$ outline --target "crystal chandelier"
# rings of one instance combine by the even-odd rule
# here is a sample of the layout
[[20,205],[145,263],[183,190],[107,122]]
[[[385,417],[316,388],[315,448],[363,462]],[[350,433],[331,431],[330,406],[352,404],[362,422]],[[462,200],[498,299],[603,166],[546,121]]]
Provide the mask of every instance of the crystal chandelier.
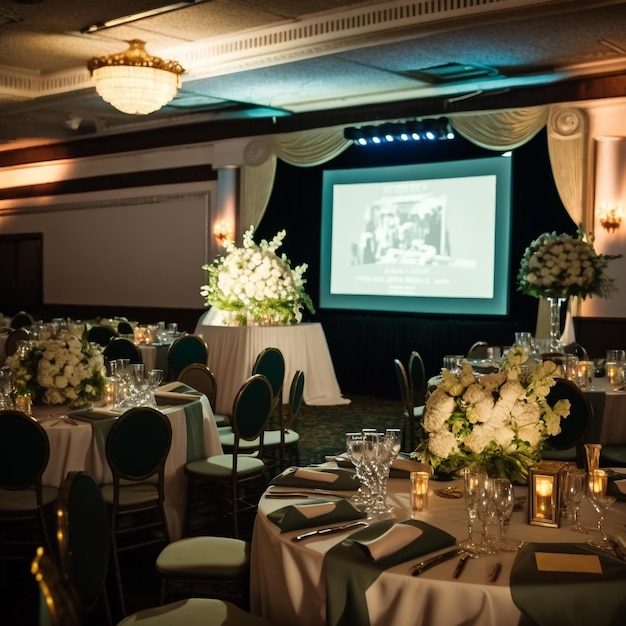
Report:
[[107,102],[120,111],[133,115],[144,115],[157,111],[175,97],[181,85],[181,74],[185,71],[178,62],[150,56],[145,49],[145,42],[136,39],[128,42],[130,47],[125,52],[91,59],[87,65],[94,81],[97,93]]

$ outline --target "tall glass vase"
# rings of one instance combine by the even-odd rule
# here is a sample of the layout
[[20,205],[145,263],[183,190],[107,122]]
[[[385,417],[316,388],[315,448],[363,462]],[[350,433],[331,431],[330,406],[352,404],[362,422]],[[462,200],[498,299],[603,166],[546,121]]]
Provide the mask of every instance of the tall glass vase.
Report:
[[566,302],[566,298],[556,297],[549,297],[548,300],[550,307],[550,352],[560,352],[561,348],[561,311],[562,305]]

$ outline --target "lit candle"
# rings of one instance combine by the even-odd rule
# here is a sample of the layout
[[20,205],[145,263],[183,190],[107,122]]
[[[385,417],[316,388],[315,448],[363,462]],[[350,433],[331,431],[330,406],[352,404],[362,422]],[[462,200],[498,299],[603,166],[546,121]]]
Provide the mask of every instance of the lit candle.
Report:
[[610,384],[614,386],[620,386],[623,382],[623,372],[621,364],[614,362],[607,362],[605,365],[606,373]]
[[419,512],[424,510],[427,508],[428,500],[429,476],[429,472],[410,472],[411,491],[410,495],[412,512]]
[[115,401],[115,392],[116,384],[115,380],[111,378],[107,378],[105,382],[104,393],[104,400],[106,405],[112,405]]
[[31,396],[29,393],[26,393],[15,396],[15,406],[17,410],[27,414],[31,414],[32,402]]
[[553,480],[551,477],[543,476],[536,476],[535,490],[537,507],[536,508],[536,517],[544,519],[552,519],[553,515],[552,499],[553,491]]

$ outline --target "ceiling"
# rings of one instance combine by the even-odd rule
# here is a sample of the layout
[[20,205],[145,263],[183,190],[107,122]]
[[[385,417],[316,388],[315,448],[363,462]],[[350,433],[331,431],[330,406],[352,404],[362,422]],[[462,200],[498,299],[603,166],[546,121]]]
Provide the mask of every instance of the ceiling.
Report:
[[[213,123],[263,117],[274,120],[315,114],[321,116],[362,107],[437,99],[441,107],[501,93],[520,94],[527,90],[596,77],[623,75],[626,69],[626,2],[595,0],[405,0],[350,2],[335,0],[190,0],[177,3],[183,8],[84,34],[86,27],[165,6],[168,0],[113,0],[86,2],[82,0],[4,0],[0,1],[0,150],[191,123]],[[133,116],[118,112],[96,94],[86,64],[93,57],[124,52],[130,39],[143,39],[150,54],[178,61],[186,69],[178,96],[163,109],[147,116]]]

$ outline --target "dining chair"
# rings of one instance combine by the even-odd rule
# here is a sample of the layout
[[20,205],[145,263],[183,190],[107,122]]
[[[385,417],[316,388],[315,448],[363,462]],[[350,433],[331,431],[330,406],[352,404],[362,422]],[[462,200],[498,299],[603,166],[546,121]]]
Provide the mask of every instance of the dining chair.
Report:
[[269,347],[262,350],[257,356],[252,369],[252,374],[260,374],[265,376],[270,382],[274,399],[270,414],[270,429],[272,426],[271,421],[275,414],[278,413],[278,424],[282,423],[283,395],[283,389],[285,373],[285,362],[283,353],[277,348],[273,347]]
[[[196,529],[204,526],[194,523],[194,517],[204,519],[216,532],[211,534],[224,534],[224,517],[230,518],[232,536],[239,539],[241,535],[240,517],[245,513],[254,514],[261,494],[267,483],[268,470],[262,459],[263,441],[262,434],[273,403],[272,387],[267,378],[259,373],[249,377],[240,388],[233,402],[232,423],[234,443],[232,452],[192,461],[185,466],[185,473],[188,478],[188,496],[183,535],[197,534]],[[249,442],[261,437],[259,451],[252,454],[241,453],[241,442]]]
[[107,436],[105,448],[107,462],[112,472],[112,482],[101,486],[101,492],[109,510],[111,525],[112,558],[122,611],[125,615],[124,589],[120,557],[150,547],[161,548],[169,542],[169,534],[164,509],[164,474],[165,462],[171,446],[172,431],[169,419],[158,410],[148,407],[136,407],[128,410],[119,417],[111,428]]
[[123,320],[118,323],[117,328],[117,333],[120,335],[125,335],[134,336],[134,331],[133,326],[127,321]]
[[570,400],[570,410],[569,415],[560,421],[561,433],[547,438],[545,447],[541,454],[543,459],[575,462],[579,468],[585,468],[585,456],[584,445],[588,440],[588,434],[594,420],[593,408],[588,398],[582,390],[573,382],[563,378],[557,378],[546,399],[551,406],[560,399]]
[[43,484],[42,476],[48,464],[50,453],[50,446],[46,431],[33,417],[17,410],[7,409],[0,411],[0,560],[24,560],[29,563],[36,548],[41,545],[51,554],[51,546],[49,532],[54,511],[54,504],[58,495],[58,487]]
[[205,395],[208,399],[212,409],[216,424],[219,428],[230,425],[230,416],[225,414],[216,413],[215,410],[217,398],[218,384],[215,376],[212,370],[204,363],[191,363],[184,368],[177,377],[178,381],[190,386]]
[[91,343],[96,343],[102,347],[105,348],[112,339],[118,336],[117,332],[109,326],[100,325],[96,325],[89,328],[87,332],[87,340]]
[[11,329],[19,329],[32,326],[34,323],[34,319],[32,315],[24,311],[20,311],[11,318],[10,324]]
[[36,549],[35,556],[31,564],[31,572],[40,590],[39,615],[38,626],[81,626],[81,621],[78,612],[77,601],[72,587],[67,585],[54,558],[41,546]]
[[91,475],[84,471],[70,471],[62,481],[56,506],[57,512],[57,536],[59,561],[62,578],[77,600],[77,611],[82,620],[104,615],[107,624],[112,624],[112,619],[106,586],[111,544],[110,523],[107,507],[99,485]]
[[15,354],[18,348],[20,341],[27,341],[30,339],[30,335],[29,331],[24,328],[19,328],[14,330],[9,333],[6,339],[5,346],[5,352],[6,356],[11,356]]
[[130,363],[141,364],[143,361],[140,349],[133,341],[124,337],[113,337],[104,348],[102,353],[106,360],[107,366],[111,361],[119,359],[128,359]]
[[467,358],[472,359],[486,359],[488,355],[488,351],[489,345],[486,341],[478,340],[473,343],[470,347],[467,353]]
[[176,380],[185,367],[194,363],[208,364],[208,346],[201,336],[193,334],[186,334],[179,337],[173,341],[169,348],[167,357],[169,369],[168,376],[168,380]]
[[[414,406],[412,386],[404,364],[398,359],[394,359],[393,363],[400,394],[401,403],[404,417],[402,440],[401,446],[404,451],[410,452],[414,450],[417,444],[417,421],[422,419],[424,410],[424,406]],[[419,367],[419,361],[413,367]]]

